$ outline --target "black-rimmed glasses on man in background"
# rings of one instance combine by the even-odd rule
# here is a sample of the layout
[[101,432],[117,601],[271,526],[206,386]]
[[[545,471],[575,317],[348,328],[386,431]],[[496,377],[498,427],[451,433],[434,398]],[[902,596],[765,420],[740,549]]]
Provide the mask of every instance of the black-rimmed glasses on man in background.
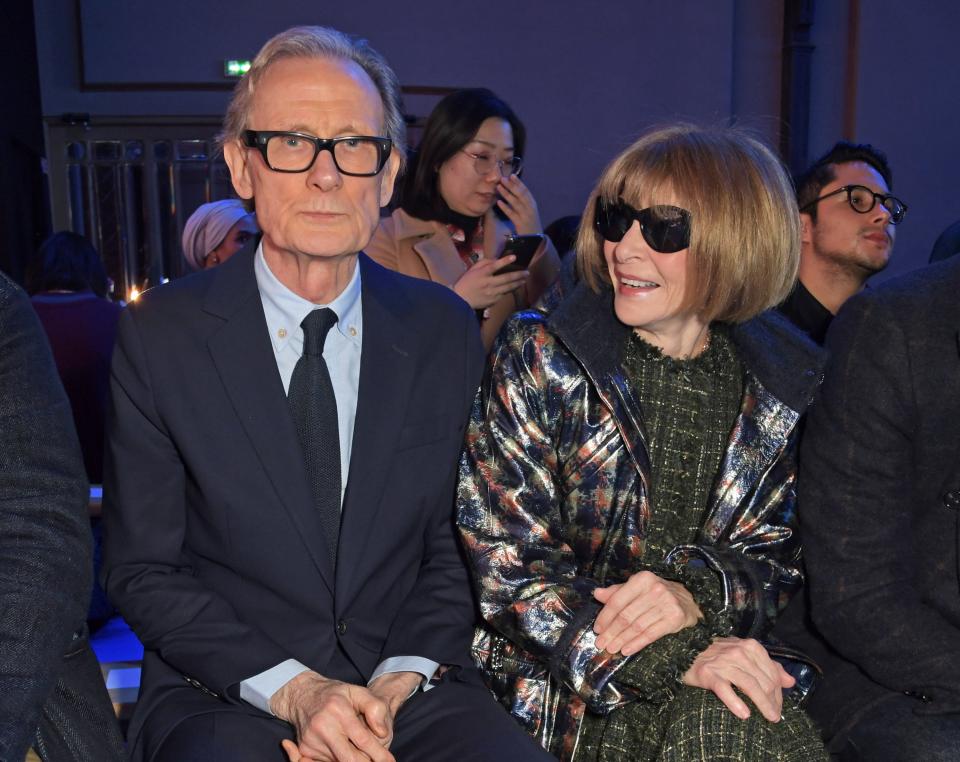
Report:
[[523,165],[523,159],[519,156],[515,156],[509,159],[502,160],[496,159],[491,155],[487,154],[477,154],[461,149],[462,152],[474,160],[474,169],[481,176],[486,176],[496,167],[500,175],[507,177],[512,174],[520,175]]
[[891,223],[895,225],[902,221],[908,208],[902,201],[889,194],[877,193],[862,185],[849,185],[838,188],[811,201],[799,209],[802,213],[817,203],[825,199],[841,193],[846,193],[848,203],[853,210],[865,215],[875,208],[877,200],[889,214]]
[[690,247],[691,215],[689,211],[672,205],[657,205],[638,210],[628,204],[621,199],[616,202],[608,202],[598,196],[596,200],[595,217],[596,229],[604,239],[613,242],[621,242],[635,220],[639,222],[641,234],[650,248],[659,253],[674,253]]
[[270,170],[279,172],[296,173],[308,171],[313,165],[320,152],[324,150],[330,151],[337,169],[342,175],[357,176],[374,176],[382,170],[392,150],[392,141],[388,138],[368,136],[349,136],[327,139],[297,132],[245,130],[243,134],[243,145],[259,150]]

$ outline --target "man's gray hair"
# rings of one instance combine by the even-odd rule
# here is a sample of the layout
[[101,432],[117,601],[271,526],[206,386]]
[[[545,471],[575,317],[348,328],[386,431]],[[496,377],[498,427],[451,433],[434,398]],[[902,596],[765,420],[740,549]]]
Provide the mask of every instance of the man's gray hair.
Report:
[[366,40],[353,38],[335,29],[317,26],[302,26],[289,29],[274,36],[260,50],[247,73],[237,83],[225,115],[223,129],[217,138],[221,147],[231,140],[240,139],[247,125],[254,92],[268,67],[281,58],[322,58],[352,61],[362,68],[371,79],[379,92],[383,105],[385,134],[393,143],[393,150],[401,160],[401,170],[405,159],[405,126],[402,109],[399,81],[383,56],[369,46]]

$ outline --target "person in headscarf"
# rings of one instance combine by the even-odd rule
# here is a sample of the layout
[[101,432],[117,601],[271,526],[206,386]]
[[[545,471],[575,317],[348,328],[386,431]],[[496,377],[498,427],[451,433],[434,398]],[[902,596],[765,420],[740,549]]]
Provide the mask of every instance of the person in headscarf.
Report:
[[213,267],[225,261],[244,246],[249,240],[259,232],[254,215],[248,212],[241,201],[237,199],[228,199],[204,204],[197,208],[187,221],[182,236],[182,244],[185,260],[191,270],[200,270]]

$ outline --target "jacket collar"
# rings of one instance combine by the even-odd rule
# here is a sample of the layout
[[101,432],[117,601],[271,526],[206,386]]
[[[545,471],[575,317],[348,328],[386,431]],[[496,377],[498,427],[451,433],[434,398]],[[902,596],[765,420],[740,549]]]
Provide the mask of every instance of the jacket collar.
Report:
[[401,209],[397,209],[392,215],[395,227],[395,231],[397,239],[401,240],[413,238],[421,238],[431,236],[443,227],[439,222],[423,220],[412,216]]
[[[745,367],[769,393],[798,413],[802,413],[810,403],[821,379],[826,353],[797,329],[783,316],[771,309],[731,329],[731,337]],[[606,374],[619,374],[630,328],[619,321],[614,311],[612,290],[605,285],[597,294],[581,280],[548,316],[548,325],[594,377]]]
[[229,319],[252,297],[259,297],[254,271],[254,258],[262,236],[258,235],[253,238],[238,252],[222,264],[213,269],[191,277],[209,277],[210,284],[202,306],[205,311],[220,318]]
[[595,292],[581,280],[549,313],[548,325],[592,375],[617,371],[620,367],[630,328],[617,319],[613,305],[613,295],[610,287],[604,287],[599,294]]

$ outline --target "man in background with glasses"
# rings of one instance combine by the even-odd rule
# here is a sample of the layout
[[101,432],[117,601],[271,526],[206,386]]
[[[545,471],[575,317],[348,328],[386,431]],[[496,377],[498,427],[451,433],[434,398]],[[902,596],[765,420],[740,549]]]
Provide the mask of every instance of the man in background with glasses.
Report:
[[333,760],[348,762],[542,759],[543,753],[492,699],[469,660],[475,606],[453,531],[454,482],[468,409],[480,380],[482,354],[476,320],[468,306],[446,288],[386,271],[363,254],[403,163],[403,123],[396,77],[378,53],[334,30],[301,26],[269,40],[235,90],[221,138],[236,193],[255,207],[262,236],[222,265],[146,293],[122,317],[114,359],[104,513],[107,523],[105,578],[110,595],[145,646],[141,690],[129,737],[134,762]]
[[896,225],[902,222],[907,206],[891,195],[892,177],[885,155],[870,145],[840,141],[795,180],[802,225],[801,261],[797,286],[779,309],[818,343],[822,344],[831,321],[845,301],[860,290],[871,276],[885,268],[892,252]]

